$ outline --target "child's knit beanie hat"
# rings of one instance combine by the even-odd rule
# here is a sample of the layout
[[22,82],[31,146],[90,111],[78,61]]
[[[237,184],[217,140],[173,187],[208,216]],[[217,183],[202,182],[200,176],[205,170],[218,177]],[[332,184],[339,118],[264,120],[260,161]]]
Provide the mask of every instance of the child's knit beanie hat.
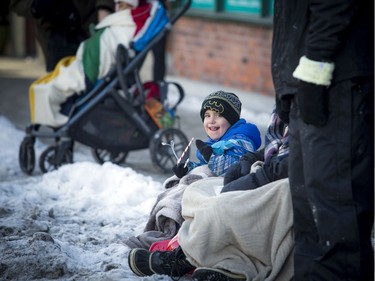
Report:
[[222,116],[232,125],[238,121],[240,117],[241,109],[242,104],[237,96],[233,93],[221,91],[216,92],[212,93],[205,98],[202,104],[200,115],[203,122],[205,113],[208,109],[218,113]]

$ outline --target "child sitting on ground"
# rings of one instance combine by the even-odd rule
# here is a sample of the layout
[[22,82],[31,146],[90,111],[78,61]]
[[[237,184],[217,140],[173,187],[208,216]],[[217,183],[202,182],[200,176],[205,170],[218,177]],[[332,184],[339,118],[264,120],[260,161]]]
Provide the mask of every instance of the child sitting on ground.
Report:
[[[293,273],[293,266],[290,262],[290,257],[294,247],[292,240],[292,216],[288,182],[283,181],[288,175],[289,141],[287,124],[282,121],[274,110],[265,135],[265,144],[264,149],[248,153],[228,169],[224,178],[224,186],[217,197],[213,192],[221,183],[208,178],[190,186],[185,190],[182,205],[183,214],[186,220],[182,225],[177,235],[170,241],[159,241],[151,246],[149,250],[142,248],[130,250],[128,257],[128,263],[131,270],[138,276],[148,276],[156,274],[169,275],[174,281],[192,271],[192,280],[225,280],[229,281],[262,280],[290,280]],[[235,196],[224,195],[231,191],[238,191]],[[281,277],[265,279],[264,276]],[[246,280],[245,275],[253,277]],[[277,219],[282,223],[276,224]],[[258,188],[264,190],[259,193]],[[260,225],[264,231],[260,231]]]
[[208,138],[206,142],[197,140],[197,157],[200,162],[188,162],[187,168],[183,162],[173,168],[175,175],[166,180],[163,185],[166,190],[159,195],[151,211],[143,233],[135,237],[130,237],[125,243],[131,248],[143,248],[147,249],[155,242],[170,239],[176,235],[179,228],[183,221],[181,213],[181,201],[185,188],[192,183],[198,180],[209,177],[218,176],[223,176],[229,167],[234,163],[239,160],[241,156],[251,151],[255,151],[261,146],[261,139],[259,130],[254,124],[248,123],[243,119],[240,119],[241,107],[242,105],[238,97],[232,93],[221,91],[217,91],[207,96],[203,101],[200,113],[203,122],[203,126]]
[[115,0],[116,6],[116,12],[103,19],[95,28],[95,32],[92,37],[82,42],[79,47],[75,56],[63,58],[57,65],[54,71],[42,77],[33,83],[30,88],[30,94],[31,118],[33,123],[45,125],[49,125],[54,127],[63,125],[68,120],[67,116],[61,114],[60,107],[68,98],[76,93],[78,94],[90,87],[99,79],[103,78],[109,71],[115,62],[117,48],[121,43],[125,48],[129,48],[129,44],[140,27],[146,20],[141,21],[141,15],[133,13],[134,9],[138,6],[138,0]]

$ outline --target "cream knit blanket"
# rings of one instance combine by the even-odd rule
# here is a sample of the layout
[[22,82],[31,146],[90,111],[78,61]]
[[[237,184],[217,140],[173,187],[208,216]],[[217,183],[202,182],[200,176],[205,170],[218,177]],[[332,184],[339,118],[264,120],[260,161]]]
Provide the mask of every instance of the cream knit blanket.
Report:
[[222,184],[222,178],[207,178],[193,183],[185,189],[182,202],[182,215],[185,220],[178,233],[178,240],[189,260],[194,266],[225,269],[235,273],[246,275],[247,279],[253,281],[290,280],[293,275],[293,252],[294,248],[292,222],[293,224],[292,205],[288,179],[276,181],[254,190],[230,192],[219,194]]

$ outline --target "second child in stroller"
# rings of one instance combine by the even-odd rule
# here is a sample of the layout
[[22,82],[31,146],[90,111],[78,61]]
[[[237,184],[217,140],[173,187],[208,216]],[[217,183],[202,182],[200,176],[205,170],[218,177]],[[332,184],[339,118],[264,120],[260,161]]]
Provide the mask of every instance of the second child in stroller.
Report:
[[60,112],[60,106],[72,95],[83,92],[95,84],[97,80],[102,78],[108,73],[115,62],[117,49],[120,44],[127,48],[135,35],[143,25],[146,18],[141,18],[134,12],[139,2],[138,0],[116,0],[116,12],[108,16],[95,27],[95,33],[88,39],[82,42],[79,47],[75,56],[67,57],[61,60],[56,67],[53,72],[49,73],[33,83],[30,88],[31,114],[32,123],[34,123],[56,127],[63,125],[69,118]]
[[[95,27],[95,34],[81,44],[75,56],[62,59],[53,71],[42,77],[32,84],[29,91],[31,123],[26,129],[26,134],[19,148],[19,163],[22,171],[27,174],[31,174],[35,166],[35,153],[34,146],[36,138],[52,138],[55,142],[41,153],[39,160],[39,166],[42,172],[48,172],[56,169],[62,165],[73,162],[73,146],[75,141],[90,147],[96,162],[103,163],[108,161],[118,164],[124,163],[129,151],[150,148],[151,160],[155,167],[163,172],[170,172],[175,163],[174,154],[171,149],[163,144],[174,142],[177,153],[181,153],[188,142],[187,137],[179,128],[178,115],[174,114],[184,95],[183,88],[176,82],[163,81],[159,82],[153,81],[142,83],[139,70],[147,53],[187,10],[192,0],[187,1],[171,19],[162,2],[157,0],[141,4],[136,0],[116,0],[116,13],[108,16]],[[170,92],[178,97],[173,105],[168,98]]]

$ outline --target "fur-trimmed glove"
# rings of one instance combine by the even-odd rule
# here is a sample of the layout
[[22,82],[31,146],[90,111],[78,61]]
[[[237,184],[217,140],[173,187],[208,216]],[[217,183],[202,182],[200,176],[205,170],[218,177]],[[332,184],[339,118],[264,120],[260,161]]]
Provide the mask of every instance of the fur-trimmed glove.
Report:
[[173,167],[172,170],[174,173],[178,178],[181,178],[186,175],[188,171],[188,167],[183,167],[185,166],[185,162],[182,162],[178,164]]
[[328,101],[327,88],[331,83],[334,67],[333,63],[313,61],[304,56],[300,60],[299,64],[293,74],[294,77],[299,79],[300,83],[296,98],[298,103],[301,117],[305,123],[317,126],[323,126],[327,123],[328,117]]
[[251,166],[256,162],[259,161],[263,161],[264,159],[264,149],[263,149],[253,152],[249,152],[241,157],[239,161],[236,163],[230,166],[224,176],[224,185],[225,185],[241,177],[245,176],[250,173]]
[[206,162],[209,162],[211,156],[213,152],[213,151],[212,147],[208,145],[201,140],[197,139],[195,143],[197,148],[203,157]]

